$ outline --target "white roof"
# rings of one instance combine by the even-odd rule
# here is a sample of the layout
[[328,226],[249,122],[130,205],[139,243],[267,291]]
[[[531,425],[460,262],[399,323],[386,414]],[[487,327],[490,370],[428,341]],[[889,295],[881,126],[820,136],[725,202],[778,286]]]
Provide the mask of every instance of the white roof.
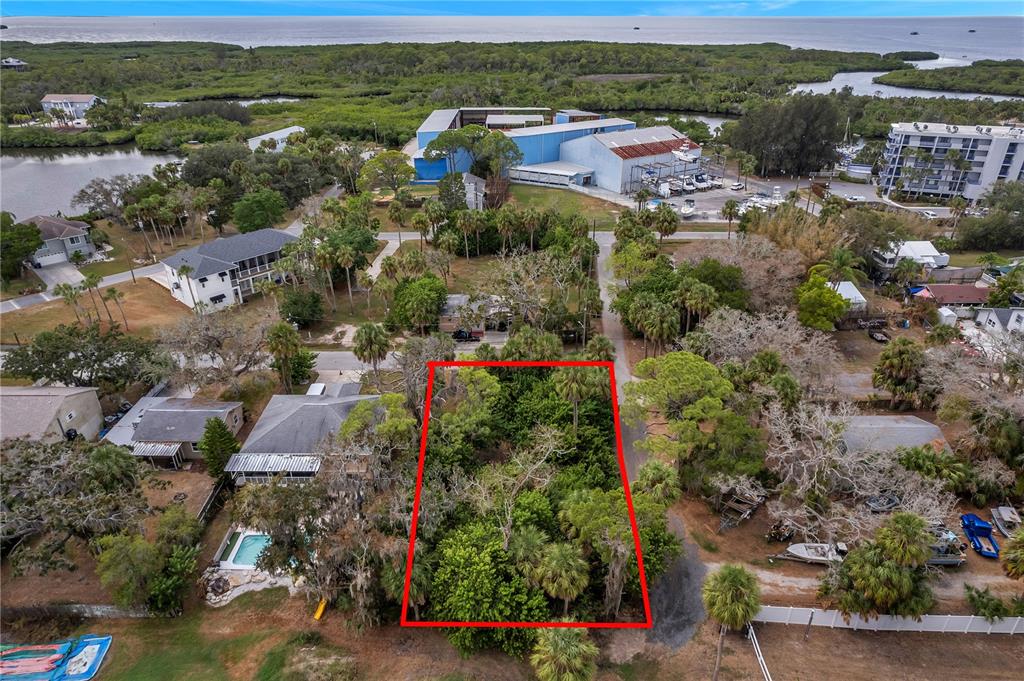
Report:
[[439,132],[449,129],[459,113],[459,109],[439,109],[432,112],[421,124],[416,132]]
[[853,282],[849,281],[841,281],[836,287],[836,291],[846,300],[854,304],[858,304],[867,303],[866,298],[862,295]]
[[504,133],[508,137],[530,136],[542,134],[569,132],[580,130],[588,130],[627,125],[636,127],[634,122],[625,119],[617,118],[574,122],[540,126],[535,126],[510,130]]
[[904,134],[929,136],[930,135],[970,137],[993,137],[1024,138],[1024,129],[1020,126],[959,125],[930,122],[901,122],[892,124],[892,131]]
[[536,164],[515,166],[512,170],[523,172],[534,172],[546,174],[570,176],[574,176],[578,174],[589,174],[594,172],[592,168],[568,162],[558,161]]
[[889,251],[882,255],[888,259],[895,256],[899,259],[911,259],[918,262],[927,264],[933,262],[937,259],[945,255],[938,251],[930,241],[907,241],[902,243],[897,252]]
[[262,141],[272,139],[279,141],[286,140],[291,134],[299,132],[304,132],[305,128],[301,126],[291,126],[285,128],[251,138],[247,140],[250,147],[255,148],[259,146]]
[[486,126],[514,125],[538,122],[543,123],[545,117],[540,114],[519,114],[515,115],[505,114],[491,114],[486,117]]

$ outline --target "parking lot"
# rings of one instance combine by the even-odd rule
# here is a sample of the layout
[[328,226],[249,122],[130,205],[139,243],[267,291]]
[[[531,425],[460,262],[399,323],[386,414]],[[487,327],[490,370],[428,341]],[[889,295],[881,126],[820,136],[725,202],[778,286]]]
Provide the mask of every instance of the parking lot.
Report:
[[684,205],[685,200],[692,200],[696,207],[696,211],[685,219],[697,222],[705,222],[726,221],[721,216],[721,210],[727,200],[732,199],[740,203],[756,195],[757,191],[772,194],[773,187],[779,186],[783,197],[792,187],[788,188],[778,183],[750,178],[746,180],[746,190],[733,191],[729,187],[736,182],[735,174],[722,179],[724,187],[720,189],[712,189],[674,196],[663,200],[678,208]]

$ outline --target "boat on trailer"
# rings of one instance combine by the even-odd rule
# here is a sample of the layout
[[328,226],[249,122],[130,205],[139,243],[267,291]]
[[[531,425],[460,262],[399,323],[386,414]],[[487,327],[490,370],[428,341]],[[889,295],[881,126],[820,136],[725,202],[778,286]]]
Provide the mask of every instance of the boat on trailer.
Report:
[[930,545],[932,555],[925,563],[934,566],[941,566],[958,567],[966,561],[966,545],[961,542],[956,534],[940,524],[931,528],[934,540]]
[[1022,527],[1022,523],[1021,518],[1017,511],[1011,506],[1000,506],[995,508],[990,509],[994,524],[1001,534],[1009,538],[1018,530]]
[[988,558],[998,559],[1000,548],[993,534],[993,526],[975,514],[963,514],[961,518],[961,526],[972,547],[979,555]]
[[829,544],[823,543],[798,543],[789,545],[783,554],[776,555],[778,558],[814,564],[821,564],[825,565],[842,562],[848,551],[848,546],[844,543]]

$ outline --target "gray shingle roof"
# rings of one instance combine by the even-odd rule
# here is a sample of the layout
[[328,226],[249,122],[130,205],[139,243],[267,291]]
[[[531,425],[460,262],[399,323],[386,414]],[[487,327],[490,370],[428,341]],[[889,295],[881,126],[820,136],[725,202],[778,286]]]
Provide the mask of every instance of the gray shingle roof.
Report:
[[22,224],[33,224],[39,229],[41,237],[44,241],[54,239],[86,235],[89,226],[86,222],[68,220],[57,216],[44,216],[40,215],[18,221]]
[[287,244],[298,238],[281,230],[263,229],[251,232],[218,239],[179,252],[165,259],[163,263],[176,270],[186,264],[195,270],[189,276],[193,279],[208,276],[233,268],[237,262],[250,258],[278,252]]
[[866,415],[853,417],[842,436],[848,452],[869,452],[874,451],[885,452],[904,447],[912,447],[933,444],[942,449],[947,449],[948,445],[940,428],[934,424],[912,415],[899,415],[887,416]]
[[310,396],[306,395],[274,395],[241,449],[241,453],[292,454],[312,454],[327,437],[337,432],[355,404],[362,400],[377,399],[375,395],[366,395],[333,396],[329,395]]
[[207,420],[211,418],[225,419],[232,410],[241,406],[241,402],[226,402],[171,398],[156,406],[147,409],[138,423],[133,438],[135,442],[197,442],[202,438]]
[[67,398],[85,392],[94,392],[98,389],[90,387],[13,386],[3,388],[0,392],[0,438],[38,437],[44,434],[58,413]]

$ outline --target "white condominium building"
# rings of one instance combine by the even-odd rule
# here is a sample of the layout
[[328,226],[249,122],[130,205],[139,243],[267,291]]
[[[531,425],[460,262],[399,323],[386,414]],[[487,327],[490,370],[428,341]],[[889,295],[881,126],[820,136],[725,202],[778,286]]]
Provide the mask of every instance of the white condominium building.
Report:
[[991,185],[1000,180],[1015,181],[1024,179],[1024,128],[1012,126],[978,126],[915,122],[892,124],[884,152],[884,164],[880,174],[880,183],[884,192],[899,190],[912,194],[945,197],[960,195],[973,202],[982,197]]

